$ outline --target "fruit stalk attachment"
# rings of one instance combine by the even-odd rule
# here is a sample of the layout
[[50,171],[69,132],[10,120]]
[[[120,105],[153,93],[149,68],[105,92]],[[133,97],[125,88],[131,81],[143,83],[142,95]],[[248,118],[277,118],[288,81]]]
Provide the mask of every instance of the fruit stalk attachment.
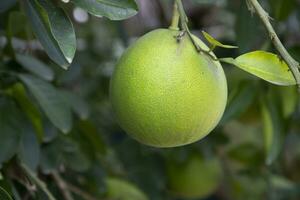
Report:
[[180,15],[178,11],[178,7],[176,3],[177,2],[174,2],[173,11],[172,21],[170,26],[169,29],[175,30],[179,30],[178,24],[179,24]]
[[[211,54],[211,50],[206,50],[202,48],[197,44],[190,31],[188,27],[188,18],[186,14],[181,0],[175,0],[174,5],[175,3],[178,10],[177,13],[179,12],[181,26],[182,32],[177,36],[177,40],[180,41],[182,37],[186,34],[188,35],[196,49],[199,53],[203,53],[207,55],[214,60],[218,60],[215,56]],[[175,11],[174,13],[176,13]]]
[[260,18],[266,29],[273,44],[283,59],[287,64],[293,75],[296,81],[297,87],[298,85],[298,89],[300,92],[300,75],[299,68],[300,68],[299,64],[288,52],[278,37],[271,23],[270,22],[270,17],[268,13],[262,7],[257,0],[247,0],[247,3],[251,12],[256,12],[256,13]]

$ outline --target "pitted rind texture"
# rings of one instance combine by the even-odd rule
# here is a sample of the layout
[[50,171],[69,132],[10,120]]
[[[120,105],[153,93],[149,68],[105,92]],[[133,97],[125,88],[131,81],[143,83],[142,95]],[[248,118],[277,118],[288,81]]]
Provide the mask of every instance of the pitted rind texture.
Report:
[[[114,112],[121,127],[130,135],[137,140],[144,144],[157,147],[173,147],[188,144],[196,141],[206,136],[218,123],[225,109],[227,98],[227,84],[223,69],[219,62],[214,61],[208,56],[197,52],[188,36],[184,36],[179,43],[174,37],[180,32],[167,29],[157,29],[145,35],[139,39],[130,47],[126,51],[122,56],[117,64],[111,80],[110,89],[110,96]],[[203,48],[209,49],[203,42],[196,38],[198,44]]]

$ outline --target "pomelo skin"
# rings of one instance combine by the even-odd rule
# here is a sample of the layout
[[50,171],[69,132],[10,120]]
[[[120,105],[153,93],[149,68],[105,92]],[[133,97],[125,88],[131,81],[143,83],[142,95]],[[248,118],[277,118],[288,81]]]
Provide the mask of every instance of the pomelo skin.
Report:
[[[179,33],[179,31],[166,29],[158,29],[148,33],[139,39],[125,51],[117,64],[110,83],[110,96],[114,112],[121,127],[131,136],[140,142],[144,144],[156,147],[172,147],[184,145],[194,142],[206,136],[218,123],[225,109],[227,98],[227,84],[224,72],[220,63],[212,60],[209,56],[197,52],[189,37],[185,34],[179,43],[175,38]],[[209,49],[201,40],[195,37],[198,44],[204,49]]]

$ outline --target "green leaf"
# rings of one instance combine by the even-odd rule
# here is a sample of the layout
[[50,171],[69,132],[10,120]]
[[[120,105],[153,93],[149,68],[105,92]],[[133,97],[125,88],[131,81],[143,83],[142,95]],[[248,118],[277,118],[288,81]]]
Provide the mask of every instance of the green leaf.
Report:
[[248,166],[254,166],[252,167],[260,166],[261,161],[263,161],[263,156],[261,156],[261,152],[259,148],[255,145],[252,143],[245,143],[232,147],[228,152],[229,157],[232,159]]
[[271,183],[273,187],[275,187],[276,189],[287,190],[291,190],[289,191],[296,189],[296,185],[290,180],[285,177],[277,175],[271,175],[270,180]]
[[[25,14],[19,11],[11,11],[9,14],[7,30],[9,33],[10,38],[12,36],[26,35],[25,34],[27,24],[27,22]],[[15,25],[18,24],[18,26]]]
[[75,34],[72,23],[62,9],[55,7],[50,1],[44,0],[24,0],[25,10],[31,24],[31,26],[36,36],[39,40],[47,53],[52,60],[65,69],[69,66],[72,61],[75,54],[76,48],[76,39]]
[[[44,174],[48,174],[55,170],[59,168],[59,167],[62,162],[63,156],[61,153],[63,151],[59,142],[56,141],[58,140],[54,140],[54,141],[43,147],[42,146],[41,153],[41,158],[40,165],[41,169]],[[56,152],[60,152],[59,154]]]
[[78,142],[78,141],[75,140],[69,137],[60,137],[60,143],[62,151],[61,152],[63,157],[63,161],[67,166],[75,171],[81,172],[85,171],[90,168],[91,164],[90,160],[82,150]]
[[13,97],[14,97],[18,104],[21,109],[30,120],[33,125],[35,129],[35,132],[40,142],[41,141],[42,141],[44,134],[42,120],[41,114],[40,112],[31,101],[27,95],[24,86],[20,83],[16,83],[18,84],[13,85],[10,89],[11,92]]
[[16,188],[15,184],[11,182],[10,184],[11,186],[11,193],[14,198],[14,200],[22,200],[20,196],[19,192]]
[[233,2],[235,1],[229,1],[232,3],[231,7],[238,5],[236,10],[234,10],[234,11],[236,17],[235,26],[236,44],[238,45],[239,49],[238,49],[240,53],[245,53],[249,51],[251,51],[251,49],[257,48],[257,45],[260,45],[261,41],[263,41],[267,40],[267,38],[261,28],[261,23],[259,19],[256,15],[252,15],[249,11],[245,1],[239,1],[239,4],[235,3]]
[[60,131],[46,118],[43,118],[44,134],[43,142],[48,143],[52,141],[58,136]]
[[23,164],[25,164],[31,169],[35,171],[39,163],[40,153],[40,149],[38,141],[33,129],[29,123],[25,123],[27,124],[24,124],[23,131],[21,136],[21,140],[20,142],[18,155]]
[[228,63],[238,67],[244,70],[249,73],[254,75],[264,80],[277,85],[283,85],[287,86],[296,84],[296,82],[286,63],[282,60],[275,54],[263,51],[255,51],[253,52],[247,53],[240,56],[235,59],[231,58],[226,58],[220,59],[220,61]]
[[193,0],[193,2],[198,4],[203,5],[216,6],[214,5],[221,6],[226,5],[227,1],[226,3],[226,0]]
[[236,88],[233,89],[229,95],[228,102],[225,112],[220,123],[223,124],[236,117],[243,113],[249,107],[253,101],[256,94],[254,85],[253,84],[244,82],[245,83],[238,84]]
[[88,118],[90,113],[89,107],[87,103],[79,96],[73,93],[66,90],[62,91],[61,92],[61,93],[64,99],[66,104],[70,104],[71,107],[74,112],[78,115],[80,119],[84,120]]
[[299,100],[299,94],[296,86],[292,87],[279,87],[278,90],[280,101],[281,101],[282,113],[284,117],[284,118],[288,118],[294,113],[297,111],[297,107]]
[[269,0],[270,5],[272,9],[272,13],[275,19],[279,20],[283,20],[287,19],[287,18],[292,12],[296,7],[296,0],[287,0],[289,1],[283,0]]
[[276,96],[272,95],[274,93],[269,93],[262,99],[261,108],[263,127],[264,139],[264,143],[266,159],[266,164],[271,165],[278,156],[280,152],[282,144],[283,124],[282,122],[283,120],[281,115],[280,114],[279,105],[278,107],[275,101],[276,101]]
[[95,126],[89,121],[80,121],[79,126],[79,128],[83,136],[86,137],[89,142],[93,147],[94,151],[103,155],[104,154],[106,153],[106,147],[104,142],[103,139]]
[[0,98],[0,152],[0,165],[4,162],[10,159],[14,156],[17,151],[17,147],[19,143],[21,134],[22,128],[19,123],[23,121],[23,119],[19,116],[21,116],[20,112],[11,98]]
[[229,48],[238,48],[237,46],[225,45],[218,41],[210,35],[204,31],[202,31],[202,33],[207,41],[212,45],[212,49],[216,48],[214,47]]
[[64,155],[64,161],[67,166],[71,169],[78,172],[82,172],[86,171],[90,168],[91,164],[91,162],[87,156],[79,149],[75,152],[65,152]]
[[16,57],[17,62],[21,64],[24,68],[43,79],[48,81],[52,81],[54,78],[54,73],[51,68],[33,56],[17,54]]
[[[298,46],[294,46],[288,49],[288,51],[293,58],[298,61],[300,60],[300,46],[296,45]],[[300,18],[298,19],[299,21],[300,19]]]
[[36,99],[44,112],[51,122],[59,129],[63,132],[66,133],[70,131],[72,126],[72,117],[70,107],[66,104],[59,91],[54,88],[51,84],[31,75],[23,74],[18,76],[25,84]]
[[123,1],[117,0],[71,0],[75,5],[80,7],[84,9],[91,14],[97,16],[103,16],[108,18],[112,20],[122,20],[133,16],[138,13],[137,12],[138,8],[136,2],[133,0],[121,0]]
[[76,171],[83,171],[87,170],[90,166],[91,162],[83,152],[78,143],[74,140],[68,137],[64,137],[60,136],[52,142],[50,143],[42,149],[41,164],[42,171],[47,174],[48,173],[55,170],[62,164],[64,164],[70,168]]
[[13,199],[6,190],[4,190],[1,186],[0,188],[0,199],[3,200],[13,200]]

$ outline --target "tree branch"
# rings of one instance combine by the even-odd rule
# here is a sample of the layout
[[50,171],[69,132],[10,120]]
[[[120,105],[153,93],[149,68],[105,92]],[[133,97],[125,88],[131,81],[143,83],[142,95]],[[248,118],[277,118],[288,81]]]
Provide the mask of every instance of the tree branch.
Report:
[[253,7],[249,10],[251,11],[255,11],[260,18],[268,32],[270,38],[273,44],[283,59],[287,64],[293,75],[296,81],[299,91],[300,89],[300,79],[299,64],[288,52],[278,37],[273,27],[270,22],[270,18],[268,13],[264,10],[257,0],[247,0],[249,5]]
[[[57,184],[63,195],[66,200],[74,200],[74,198],[72,196],[71,192],[77,195],[86,200],[96,200],[98,199],[94,197],[87,193],[83,191],[79,188],[78,187],[71,184],[67,182],[56,172],[52,172],[52,176],[55,181]],[[106,200],[105,198],[104,200]]]
[[179,30],[179,27],[178,27],[180,15],[178,11],[178,7],[176,2],[174,2],[173,11],[172,21],[170,26],[169,29],[178,30]]
[[69,190],[75,194],[81,197],[86,200],[96,200],[98,199],[94,197],[87,193],[83,191],[79,188],[69,183],[66,183]]
[[[181,0],[175,0],[175,2],[177,5],[178,10],[180,18],[181,26],[182,29],[184,33],[186,33],[189,37],[197,51],[197,52],[202,53],[208,56],[213,60],[217,61],[218,60],[213,54],[212,55],[210,50],[206,50],[200,47],[197,43],[195,39],[190,31],[188,27],[188,18],[186,14]],[[181,34],[176,38],[180,38],[179,39],[185,34]]]
[[21,164],[22,169],[23,169],[25,173],[26,171],[27,176],[45,193],[49,199],[50,200],[56,200],[55,198],[48,189],[46,184],[41,180],[38,178],[37,174],[36,174],[29,168],[24,164]]
[[55,181],[56,182],[58,187],[61,191],[62,194],[65,199],[66,200],[74,200],[74,198],[73,198],[71,193],[70,192],[66,183],[65,182],[60,176],[57,172],[52,172],[52,176]]

